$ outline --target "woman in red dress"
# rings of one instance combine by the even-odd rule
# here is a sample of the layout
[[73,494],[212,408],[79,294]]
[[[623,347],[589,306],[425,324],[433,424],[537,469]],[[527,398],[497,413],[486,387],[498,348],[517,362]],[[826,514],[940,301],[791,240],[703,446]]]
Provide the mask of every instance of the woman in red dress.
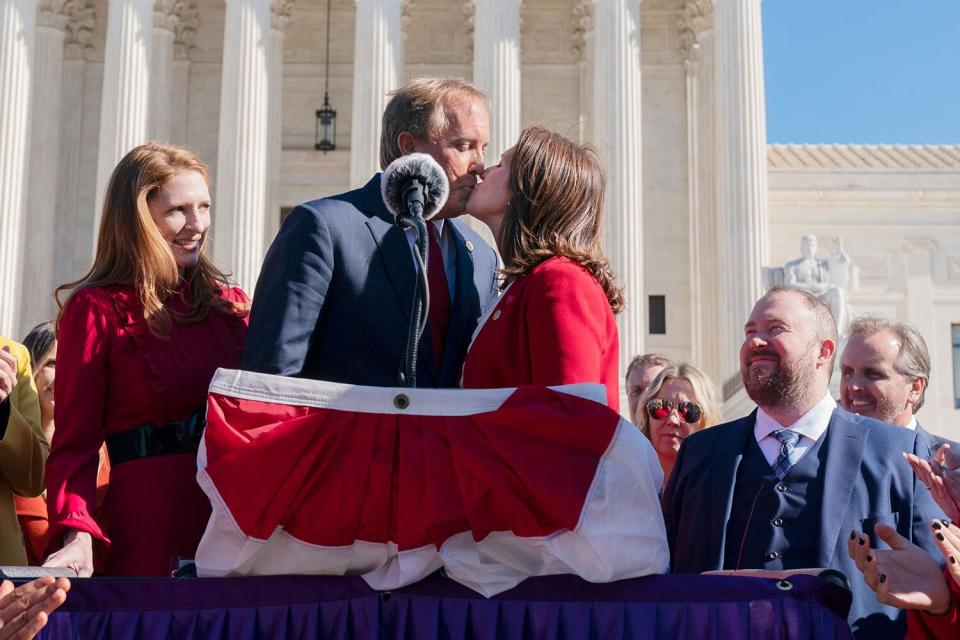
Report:
[[[180,558],[192,558],[209,516],[210,505],[196,482],[196,452],[204,421],[207,388],[216,368],[239,366],[246,331],[248,300],[203,254],[210,223],[209,170],[195,154],[178,147],[150,142],[131,151],[119,162],[108,183],[93,267],[82,279],[57,289],[70,292],[58,322],[58,377],[55,408],[56,435],[47,466],[47,490],[52,548],[63,547],[49,557],[46,565],[75,568],[82,577],[92,575],[94,541],[107,552],[104,572],[109,575],[167,576]],[[99,448],[105,441],[111,461],[110,485],[103,507],[103,529],[93,517]]]
[[490,227],[503,260],[504,290],[499,302],[483,318],[464,362],[463,387],[468,388],[509,387],[526,384],[549,385],[589,382],[604,384],[608,406],[619,409],[619,339],[614,317],[624,306],[608,261],[601,252],[600,239],[605,183],[603,167],[595,151],[541,127],[524,129],[517,144],[502,154],[500,163],[485,170],[482,182],[476,186],[467,205],[467,212]]

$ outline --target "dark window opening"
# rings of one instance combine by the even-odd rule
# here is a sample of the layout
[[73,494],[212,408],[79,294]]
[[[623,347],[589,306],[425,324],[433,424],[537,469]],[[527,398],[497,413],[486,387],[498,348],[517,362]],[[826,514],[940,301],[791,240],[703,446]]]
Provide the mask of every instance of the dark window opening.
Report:
[[954,392],[954,402],[955,408],[960,408],[960,324],[951,324],[952,344],[952,354],[953,374],[954,382],[953,386]]
[[649,333],[653,335],[666,335],[665,295],[650,295],[648,298],[648,321]]

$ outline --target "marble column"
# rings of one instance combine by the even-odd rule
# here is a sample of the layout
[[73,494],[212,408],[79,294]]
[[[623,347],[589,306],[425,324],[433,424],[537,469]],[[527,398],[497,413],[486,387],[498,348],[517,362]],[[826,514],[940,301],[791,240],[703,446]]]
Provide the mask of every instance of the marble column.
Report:
[[[936,296],[933,265],[938,253],[937,241],[929,238],[909,238],[902,241],[904,283],[906,296],[897,315],[911,324],[928,340],[941,334],[936,311]],[[936,389],[930,388],[927,393],[928,400],[921,409],[920,422],[925,425],[945,425],[949,422],[942,414],[943,402],[929,401],[931,396],[936,397]],[[935,362],[941,354],[935,348],[933,357]],[[944,352],[945,360],[949,361],[949,352]]]
[[578,57],[577,67],[578,71],[578,137],[581,142],[587,142],[591,140],[594,133],[593,128],[593,44],[593,0],[577,0],[573,8],[572,32],[573,47]]
[[686,0],[681,16],[681,36],[686,72],[688,178],[688,196],[690,211],[691,310],[692,314],[691,359],[707,373],[718,380],[728,372],[719,370],[716,356],[719,352],[716,313],[707,312],[718,308],[716,276],[716,223],[714,209],[715,189],[714,162],[714,116],[715,112],[713,81],[713,0]]
[[401,85],[404,79],[403,37],[401,15],[401,2],[397,0],[356,0],[355,43],[353,62],[353,91],[351,124],[350,183],[352,187],[362,186],[375,173],[380,170],[379,154],[382,114],[388,100],[388,93]]
[[271,49],[268,63],[269,91],[269,109],[267,163],[268,176],[266,201],[267,205],[263,239],[266,250],[279,229],[281,203],[280,198],[280,170],[282,162],[283,132],[283,65],[285,30],[289,22],[293,4],[293,0],[273,0],[271,15]]
[[646,325],[645,318],[642,183],[640,3],[636,0],[597,0],[593,10],[593,85],[594,93],[593,114],[595,125],[593,140],[601,152],[607,171],[607,190],[603,245],[624,292],[626,309],[617,317],[620,335],[621,364],[625,365],[635,355],[644,352]]
[[91,110],[84,108],[92,95],[99,93],[100,86],[88,87],[86,80],[88,67],[87,56],[94,53],[93,41],[95,18],[91,0],[66,2],[68,14],[59,107],[60,119],[59,123],[60,149],[57,165],[55,233],[57,240],[57,250],[54,255],[54,283],[59,284],[75,280],[89,268],[93,252],[94,234],[94,197],[89,187],[96,181],[96,161],[95,148],[97,140],[96,127],[85,123],[84,113]]
[[154,9],[154,0],[108,0],[107,30],[100,115],[94,234],[98,231],[104,193],[109,177],[119,160],[132,149],[147,140]]
[[738,373],[738,352],[743,339],[743,325],[754,303],[762,294],[762,266],[767,264],[768,242],[768,192],[763,60],[760,0],[716,0],[714,8],[717,93],[717,217],[720,239],[718,267],[720,274],[720,299],[723,303],[721,320],[720,357],[725,377]]
[[216,256],[220,266],[233,273],[233,277],[244,290],[252,294],[263,258],[266,205],[269,89],[268,65],[270,42],[271,0],[227,0],[223,54],[216,192],[214,203],[214,228]]
[[521,98],[520,36],[522,0],[474,0],[473,82],[490,98],[490,138],[486,158],[487,164],[495,164],[499,159],[501,153],[515,144],[520,134]]
[[171,70],[170,140],[176,144],[189,145],[187,130],[189,105],[189,89],[191,65],[191,58],[195,51],[196,32],[199,27],[199,11],[196,0],[187,0],[178,5],[179,11],[174,29],[173,58]]
[[16,335],[21,336],[38,322],[53,319],[55,309],[51,295],[56,284],[54,280],[54,257],[58,251],[55,227],[58,193],[56,188],[60,147],[60,103],[67,16],[64,12],[64,0],[40,0],[38,7],[33,66],[33,76],[44,80],[34,83],[30,134],[29,179],[27,185],[27,199],[25,227],[30,249],[23,256],[23,273],[28,275],[31,286],[23,288],[20,300],[19,326]]
[[171,141],[173,106],[171,99],[173,95],[173,68],[175,31],[179,18],[176,12],[177,0],[155,0],[154,21],[151,56],[150,95],[148,118],[148,138],[166,142]]
[[24,245],[24,228],[26,193],[26,173],[28,162],[33,50],[36,26],[36,0],[0,0],[0,335],[16,337]]

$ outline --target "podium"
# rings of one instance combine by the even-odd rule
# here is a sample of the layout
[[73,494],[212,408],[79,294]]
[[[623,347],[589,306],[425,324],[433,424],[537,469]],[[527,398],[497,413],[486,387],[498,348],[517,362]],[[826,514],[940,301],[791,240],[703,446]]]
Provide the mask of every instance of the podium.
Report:
[[196,579],[74,579],[67,603],[52,615],[40,638],[55,640],[63,638],[152,640],[190,638],[241,640],[289,638],[429,640],[435,638],[538,640],[599,638],[740,639],[844,639],[853,637],[845,620],[850,604],[849,591],[812,576],[795,576],[786,581],[741,577],[660,575],[595,585],[570,575],[530,578],[511,590],[489,599],[436,573],[415,584],[393,591],[374,591],[360,577],[259,577]]

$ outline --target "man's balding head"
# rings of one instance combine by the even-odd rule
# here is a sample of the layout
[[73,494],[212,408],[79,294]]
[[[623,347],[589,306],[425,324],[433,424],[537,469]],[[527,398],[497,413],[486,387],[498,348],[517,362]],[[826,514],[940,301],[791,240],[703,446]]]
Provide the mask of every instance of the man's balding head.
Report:
[[788,287],[774,287],[757,301],[745,326],[745,337],[740,354],[741,373],[747,393],[759,406],[773,413],[779,412],[787,415],[802,414],[826,394],[832,372],[838,337],[837,327],[830,309],[815,296],[804,290]]

